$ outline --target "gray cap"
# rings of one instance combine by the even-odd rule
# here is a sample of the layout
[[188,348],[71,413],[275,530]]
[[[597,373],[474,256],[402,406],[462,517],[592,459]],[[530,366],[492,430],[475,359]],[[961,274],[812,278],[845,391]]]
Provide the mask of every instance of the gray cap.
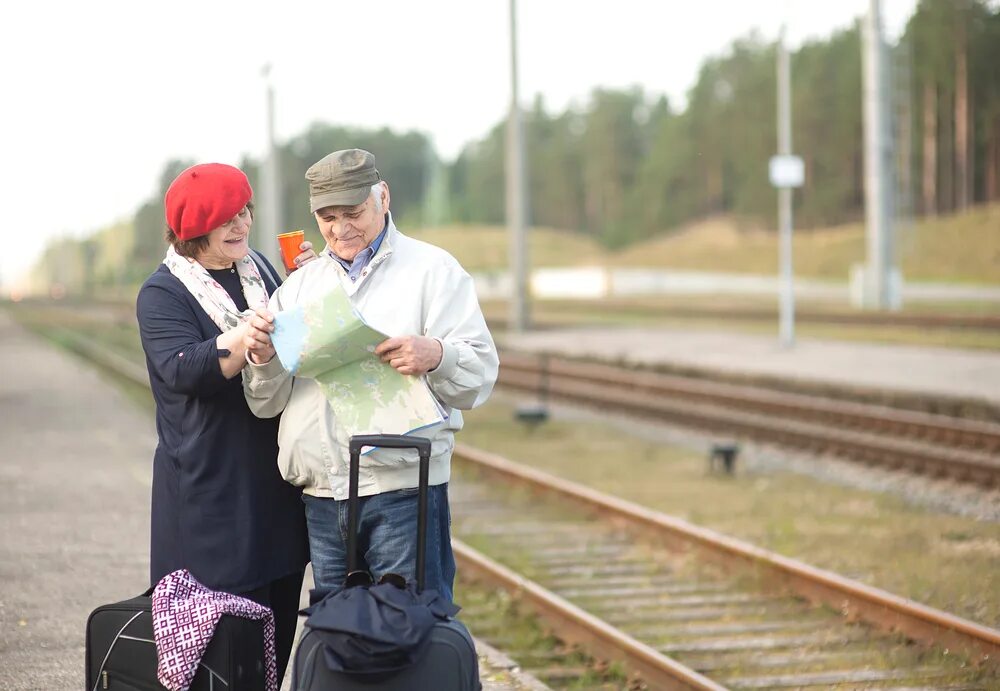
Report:
[[314,164],[307,170],[305,177],[309,184],[310,202],[311,213],[329,206],[355,206],[364,202],[370,194],[371,187],[382,179],[375,166],[374,154],[360,149],[349,149],[331,153]]

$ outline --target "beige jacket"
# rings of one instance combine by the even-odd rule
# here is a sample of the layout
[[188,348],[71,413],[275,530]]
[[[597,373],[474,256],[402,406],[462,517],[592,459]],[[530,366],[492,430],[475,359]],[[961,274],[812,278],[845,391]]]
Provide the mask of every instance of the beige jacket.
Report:
[[[449,413],[448,420],[418,433],[432,440],[431,485],[448,482],[455,433],[464,425],[461,411],[483,404],[492,391],[499,365],[496,348],[481,311],[471,278],[450,254],[434,246],[402,235],[389,218],[388,230],[378,251],[355,283],[350,280],[342,265],[326,253],[293,273],[272,296],[269,308],[274,313],[313,299],[339,282],[360,314],[370,326],[391,336],[426,335],[440,340],[444,354],[437,368],[425,375],[427,383]],[[245,366],[243,373],[244,392],[250,408],[258,417],[267,418],[280,414],[278,464],[283,477],[309,494],[340,499],[347,498],[348,438],[338,426],[332,409],[314,380],[292,377],[275,357],[267,364]],[[416,454],[411,450],[378,449],[362,457],[359,484],[360,496],[417,486]]]

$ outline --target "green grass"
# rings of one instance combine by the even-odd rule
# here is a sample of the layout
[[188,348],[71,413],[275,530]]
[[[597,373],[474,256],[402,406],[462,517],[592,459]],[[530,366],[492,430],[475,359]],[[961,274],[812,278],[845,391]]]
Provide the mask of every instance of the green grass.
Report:
[[[505,271],[509,265],[509,240],[506,228],[489,226],[453,226],[449,227],[415,231],[410,234],[414,237],[446,249],[453,254],[467,271],[476,272]],[[544,228],[531,228],[529,234],[529,252],[531,265],[539,267],[555,267],[602,264],[607,254],[593,238],[571,232]]]
[[[532,305],[532,319],[538,324],[570,327],[584,325],[611,327],[658,327],[747,333],[778,337],[778,316],[771,319],[729,319],[712,315],[708,309],[701,315],[671,313],[668,304],[660,312],[637,302],[626,301],[613,306],[587,301],[534,301]],[[927,327],[901,325],[816,323],[798,321],[795,327],[796,337],[817,339],[991,350],[1000,350],[1000,333],[995,329]],[[510,311],[506,302],[489,301],[481,304],[487,319],[505,319]]]
[[[775,274],[778,269],[777,234],[758,227],[745,227],[729,216],[705,219],[616,252],[605,250],[591,236],[534,227],[529,232],[529,257],[532,267],[594,265],[763,274]],[[978,207],[965,213],[918,221],[910,229],[899,229],[897,237],[898,256],[905,280],[916,281],[1000,284],[1000,205]],[[852,264],[865,262],[865,235],[862,223],[820,229],[794,231],[794,263],[796,276],[846,282]],[[508,238],[503,227],[473,226],[408,231],[411,235],[448,249],[470,271],[501,271],[508,266]]]
[[[771,230],[749,225],[727,215],[702,219],[614,252],[605,248],[591,235],[536,226],[528,230],[528,260],[531,267],[602,266],[773,275],[778,271],[777,234]],[[899,228],[896,240],[898,259],[905,281],[1000,285],[1000,204],[976,207],[964,213],[918,220],[909,228]],[[794,270],[797,277],[847,283],[852,265],[865,262],[866,246],[863,224],[857,223],[827,228],[795,230],[794,237]],[[404,233],[447,249],[470,272],[502,272],[509,266],[509,239],[505,226],[470,225],[433,228],[402,227]],[[140,283],[130,285],[99,287],[99,292],[112,299],[133,299]],[[306,238],[320,251],[325,244],[316,227],[305,227]],[[46,294],[48,287],[38,284],[31,291]]]
[[[581,424],[552,421],[528,434],[514,422],[509,398],[496,397],[492,403],[466,414],[467,423],[460,437],[463,442],[498,451],[515,460],[726,533],[993,627],[1000,624],[1000,525],[939,514],[914,508],[891,496],[837,487],[792,474],[711,476],[705,473],[705,459],[692,452],[628,436],[619,428],[592,422]],[[38,331],[51,334],[53,325],[66,327],[73,314],[52,315],[15,307],[15,315]],[[135,349],[123,330],[95,329],[94,337],[106,336],[108,347],[135,356]],[[527,649],[538,650],[554,645],[532,624],[515,635]],[[474,611],[477,597],[469,585],[459,594]],[[149,406],[148,392],[140,403]],[[82,316],[76,326],[85,327]],[[495,600],[487,608],[497,609]]]
[[610,424],[550,421],[529,434],[515,424],[509,398],[501,397],[469,413],[460,438],[464,443],[497,451],[514,460],[749,541],[764,547],[991,626],[1000,624],[1000,525],[915,508],[893,496],[829,485],[807,477],[785,473],[757,477],[739,472],[735,477],[708,476],[701,454],[632,437]]
[[[1000,526],[916,509],[893,497],[830,486],[798,475],[715,477],[705,475],[705,461],[691,452],[635,439],[608,425],[551,422],[528,434],[514,423],[511,408],[500,399],[469,413],[461,441],[501,452],[511,458],[749,540],[825,568],[856,576],[886,589],[993,626],[1000,625],[1000,539]],[[108,344],[109,348],[140,361],[135,332],[122,325],[105,329],[74,310],[43,310],[12,305],[15,317],[38,332],[52,334],[52,326],[77,329]],[[149,406],[149,391],[135,392],[136,398]]]

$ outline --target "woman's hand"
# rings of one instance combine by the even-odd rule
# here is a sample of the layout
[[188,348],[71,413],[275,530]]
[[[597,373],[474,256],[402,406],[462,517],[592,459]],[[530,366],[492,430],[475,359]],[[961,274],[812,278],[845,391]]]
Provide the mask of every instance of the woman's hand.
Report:
[[271,339],[271,334],[274,330],[273,321],[275,316],[265,308],[258,308],[244,325],[243,344],[244,350],[248,358],[255,364],[264,364],[270,361],[276,354]]

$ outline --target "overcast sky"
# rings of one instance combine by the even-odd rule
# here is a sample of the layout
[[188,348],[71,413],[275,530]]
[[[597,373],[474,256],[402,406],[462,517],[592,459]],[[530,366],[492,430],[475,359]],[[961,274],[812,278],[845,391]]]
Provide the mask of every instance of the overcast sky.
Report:
[[[0,25],[0,153],[0,201],[0,281],[8,284],[27,269],[48,240],[64,234],[82,235],[129,215],[153,192],[164,163],[172,158],[238,163],[243,153],[261,157],[265,146],[264,84],[260,67],[270,62],[276,91],[278,138],[291,138],[313,121],[420,131],[429,134],[440,154],[451,160],[466,142],[482,137],[506,113],[509,97],[508,0],[383,0],[377,3],[233,0],[174,0],[170,3],[96,0],[90,2],[15,2],[4,8]],[[785,21],[793,46],[849,25],[870,4],[865,0],[700,0],[617,0],[610,2],[523,0],[517,5],[521,103],[529,104],[541,92],[550,112],[585,102],[594,86],[625,87],[636,84],[679,105],[696,78],[699,64],[754,28],[770,41]],[[889,37],[899,35],[916,0],[883,0],[883,12]]]

